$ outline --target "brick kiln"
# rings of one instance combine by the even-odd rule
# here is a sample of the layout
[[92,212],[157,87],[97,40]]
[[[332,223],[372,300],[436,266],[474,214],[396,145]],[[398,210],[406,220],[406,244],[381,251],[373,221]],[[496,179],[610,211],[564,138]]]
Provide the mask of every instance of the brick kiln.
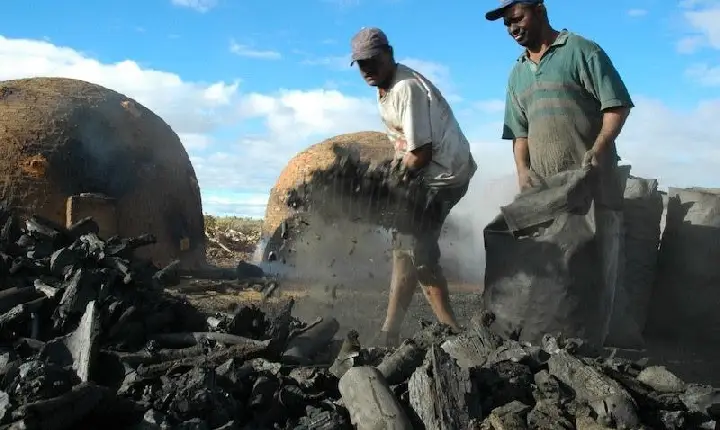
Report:
[[205,242],[201,199],[196,176],[188,155],[178,137],[162,119],[135,101],[109,89],[83,81],[63,78],[34,78],[0,82],[0,138],[4,155],[0,161],[0,197],[26,214],[37,214],[59,223],[69,225],[87,216],[93,216],[100,225],[100,235],[106,238],[113,235],[130,236],[151,232],[158,239],[156,244],[138,251],[140,256],[150,258],[159,266],[179,258],[185,268],[199,267],[205,263]]

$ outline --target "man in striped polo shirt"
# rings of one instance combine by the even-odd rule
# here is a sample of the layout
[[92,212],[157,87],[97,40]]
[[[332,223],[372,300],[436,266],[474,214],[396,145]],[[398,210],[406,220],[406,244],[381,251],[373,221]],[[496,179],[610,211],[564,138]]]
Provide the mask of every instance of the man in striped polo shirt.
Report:
[[629,92],[609,57],[598,44],[566,30],[558,31],[551,26],[543,0],[502,0],[500,7],[487,13],[486,18],[492,22],[502,18],[509,34],[525,51],[516,61],[508,81],[504,122],[503,139],[512,140],[518,181],[521,189],[539,185],[539,179],[584,166],[592,166],[598,180],[595,197],[595,218],[603,255],[610,256],[603,263],[607,282],[617,286],[617,275],[622,217],[623,185],[618,168],[618,157],[615,141],[621,131],[633,105]]

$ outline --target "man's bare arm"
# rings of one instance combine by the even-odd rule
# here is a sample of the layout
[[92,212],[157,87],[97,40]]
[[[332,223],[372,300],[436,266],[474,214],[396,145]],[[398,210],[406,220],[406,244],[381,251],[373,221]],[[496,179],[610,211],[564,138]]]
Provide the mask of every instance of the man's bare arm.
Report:
[[518,173],[525,172],[530,168],[530,159],[528,142],[528,138],[517,138],[513,140],[513,151],[516,168]]
[[431,162],[432,158],[432,143],[429,143],[422,146],[406,153],[403,161],[406,166],[410,169],[415,170],[421,169],[427,166]]
[[606,152],[608,148],[615,140],[619,135],[630,113],[630,107],[616,107],[605,109],[603,112],[602,126],[593,146],[593,151],[601,156]]

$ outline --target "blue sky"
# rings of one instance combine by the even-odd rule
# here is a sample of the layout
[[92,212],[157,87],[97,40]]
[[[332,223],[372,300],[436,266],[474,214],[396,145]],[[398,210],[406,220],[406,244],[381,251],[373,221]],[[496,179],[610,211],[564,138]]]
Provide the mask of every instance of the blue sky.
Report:
[[[480,166],[479,182],[510,174],[514,168],[507,143],[499,140],[502,103],[508,71],[521,51],[499,22],[485,22],[484,13],[498,3],[494,0],[441,2],[425,0],[291,0],[278,1],[202,0],[134,0],[94,2],[37,0],[33,2],[6,1],[0,38],[0,79],[42,75],[74,77],[99,83],[133,97],[162,116],[180,136],[190,154],[200,182],[205,212],[262,216],[267,195],[283,165],[300,150],[327,137],[346,132],[380,128],[371,90],[347,64],[349,37],[363,26],[379,26],[387,32],[398,58],[429,76],[450,98]],[[598,42],[611,56],[638,104],[619,142],[621,155],[632,163],[634,174],[657,178],[666,186],[719,186],[714,169],[720,159],[720,133],[711,127],[720,117],[720,1],[614,0],[591,2],[546,0],[552,24],[557,28],[566,28]]]

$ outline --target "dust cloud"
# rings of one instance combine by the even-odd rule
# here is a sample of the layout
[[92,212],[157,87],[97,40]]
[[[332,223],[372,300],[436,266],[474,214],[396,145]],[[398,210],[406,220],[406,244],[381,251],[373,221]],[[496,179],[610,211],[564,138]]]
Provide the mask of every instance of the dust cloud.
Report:
[[484,227],[500,214],[500,207],[509,204],[518,192],[517,182],[514,175],[491,178],[485,177],[478,173],[472,180],[466,195],[452,210],[446,222],[445,230],[440,240],[440,244],[442,255],[442,264],[452,282],[482,286],[484,277],[485,263],[485,252],[483,234]]

